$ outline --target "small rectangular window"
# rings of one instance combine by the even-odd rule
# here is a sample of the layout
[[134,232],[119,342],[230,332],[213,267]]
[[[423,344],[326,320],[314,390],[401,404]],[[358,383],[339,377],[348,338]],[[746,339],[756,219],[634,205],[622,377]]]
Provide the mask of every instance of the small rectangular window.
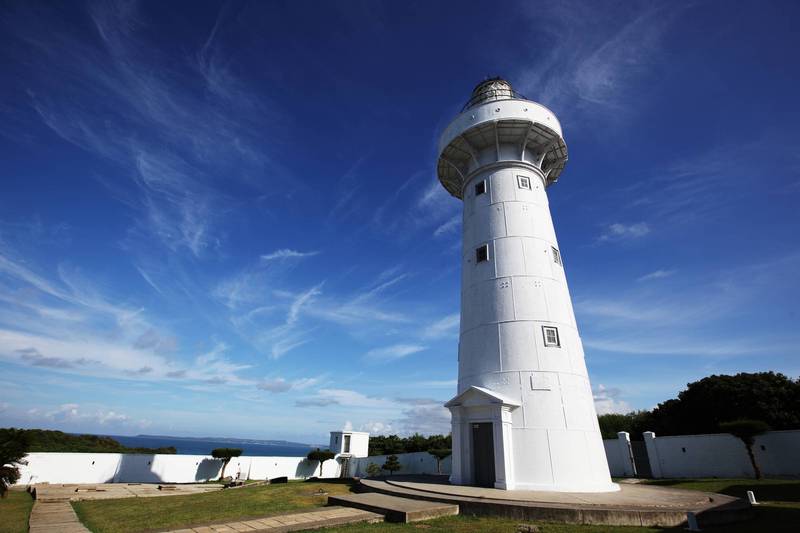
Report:
[[344,448],[343,453],[350,453],[350,446],[351,436],[349,435],[345,435],[344,438]]
[[560,342],[557,327],[542,326],[544,341],[545,346],[560,347]]
[[522,189],[526,189],[531,190],[531,185],[530,178],[525,176],[517,176],[518,182],[518,187]]
[[484,180],[479,182],[475,185],[475,196],[481,195],[485,193],[486,193],[486,181]]
[[476,263],[480,263],[486,261],[488,261],[489,257],[489,253],[488,244],[484,244],[476,249]]
[[554,247],[552,247],[551,246],[553,255],[554,261],[557,264],[562,265],[562,262],[559,250]]

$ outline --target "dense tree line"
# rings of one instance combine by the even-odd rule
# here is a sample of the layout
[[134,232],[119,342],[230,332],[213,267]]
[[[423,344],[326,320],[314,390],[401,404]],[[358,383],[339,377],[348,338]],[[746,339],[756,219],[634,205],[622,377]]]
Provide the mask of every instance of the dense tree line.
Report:
[[124,446],[119,442],[111,437],[91,435],[73,435],[59,431],[35,429],[17,430],[10,428],[0,428],[0,441],[15,431],[26,439],[28,452],[84,452],[107,453],[127,453],[176,454],[176,447],[144,448],[133,448]]
[[686,389],[680,392],[677,398],[664,401],[652,410],[637,411],[626,414],[607,414],[599,417],[600,427],[604,438],[615,438],[618,431],[628,431],[634,440],[641,440],[642,431],[652,431],[659,435],[675,435],[717,433],[724,432],[720,425],[741,420],[760,421],[773,430],[800,429],[800,379],[794,380],[782,374],[773,372],[755,373],[741,373],[734,375],[713,375],[688,384]]
[[451,436],[437,435],[433,435],[426,437],[419,434],[415,434],[408,437],[400,437],[396,435],[382,436],[380,435],[370,436],[369,445],[369,456],[386,455],[403,453],[422,452],[433,450],[448,449],[452,447]]

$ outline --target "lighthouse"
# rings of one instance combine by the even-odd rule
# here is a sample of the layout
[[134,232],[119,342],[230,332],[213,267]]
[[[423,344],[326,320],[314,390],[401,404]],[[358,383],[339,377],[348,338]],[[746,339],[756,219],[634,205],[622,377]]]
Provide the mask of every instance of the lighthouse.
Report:
[[463,201],[461,303],[457,395],[445,404],[452,414],[452,483],[508,489],[583,492],[618,491],[611,481],[580,338],[567,285],[564,265],[549,209],[547,189],[557,181],[567,162],[567,150],[559,121],[550,109],[518,95],[507,81],[497,78],[479,83],[461,112],[446,128],[439,141],[438,178],[448,192]]

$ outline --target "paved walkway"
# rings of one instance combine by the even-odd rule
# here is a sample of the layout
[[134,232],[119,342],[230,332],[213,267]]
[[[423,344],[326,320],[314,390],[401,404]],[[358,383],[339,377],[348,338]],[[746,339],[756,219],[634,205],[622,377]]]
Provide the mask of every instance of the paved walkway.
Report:
[[273,533],[303,530],[362,522],[372,523],[384,521],[382,515],[358,509],[332,506],[306,512],[274,516],[244,521],[232,522],[174,530],[167,533],[228,533],[266,531]]
[[103,484],[51,484],[43,483],[34,485],[37,500],[50,501],[67,501],[140,497],[155,497],[193,494],[217,491],[223,489],[221,484],[174,484],[117,483]]
[[80,522],[71,505],[68,501],[53,501],[49,502],[36,500],[34,503],[29,520],[29,533],[51,533],[55,532],[64,533],[91,533]]

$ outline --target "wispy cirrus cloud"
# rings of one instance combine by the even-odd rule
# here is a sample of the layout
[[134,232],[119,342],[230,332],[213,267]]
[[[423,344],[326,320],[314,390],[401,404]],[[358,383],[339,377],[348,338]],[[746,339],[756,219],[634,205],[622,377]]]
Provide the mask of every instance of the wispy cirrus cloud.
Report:
[[625,241],[638,239],[647,235],[651,232],[649,225],[645,222],[638,222],[630,224],[614,223],[607,226],[602,234],[597,239],[597,243],[603,243]]
[[266,262],[278,260],[293,259],[297,259],[311,257],[318,255],[320,251],[315,251],[303,252],[291,249],[280,249],[268,254],[261,255],[260,259],[262,262]]
[[416,353],[426,350],[427,346],[412,344],[397,344],[370,350],[365,354],[365,359],[373,361],[378,361],[385,362],[403,358]]
[[[186,251],[195,258],[216,249],[225,234],[217,228],[234,198],[216,183],[219,174],[252,191],[261,190],[265,175],[284,181],[287,173],[263,151],[263,126],[276,115],[248,85],[234,74],[221,41],[228,26],[237,22],[221,13],[203,46],[183,63],[172,62],[150,37],[147,17],[139,11],[137,2],[92,3],[83,15],[96,34],[81,33],[74,27],[51,23],[60,16],[56,6],[21,12],[14,26],[4,26],[11,36],[27,47],[40,69],[26,71],[30,105],[43,123],[61,138],[113,164],[115,171],[98,176],[116,198],[137,212],[129,238],[138,238],[137,246],[145,246],[153,236],[171,251]],[[63,82],[58,93],[45,90],[54,75]],[[203,93],[184,90],[199,80],[209,89]]]
[[666,278],[670,277],[675,274],[676,270],[671,270],[659,269],[641,276],[635,281],[639,282],[643,282],[657,280]]
[[516,73],[517,89],[556,110],[564,110],[563,118],[569,121],[580,117],[597,116],[606,119],[613,117],[617,120],[634,111],[636,107],[633,103],[641,100],[641,93],[632,96],[638,82],[663,60],[660,54],[664,36],[688,7],[663,6],[652,4],[611,8],[590,3],[569,1],[523,9],[523,15],[529,17],[542,41],[547,43],[546,54],[537,53],[528,65]]
[[425,327],[422,334],[423,338],[433,339],[447,337],[457,337],[460,323],[460,313],[453,313],[442,318]]

